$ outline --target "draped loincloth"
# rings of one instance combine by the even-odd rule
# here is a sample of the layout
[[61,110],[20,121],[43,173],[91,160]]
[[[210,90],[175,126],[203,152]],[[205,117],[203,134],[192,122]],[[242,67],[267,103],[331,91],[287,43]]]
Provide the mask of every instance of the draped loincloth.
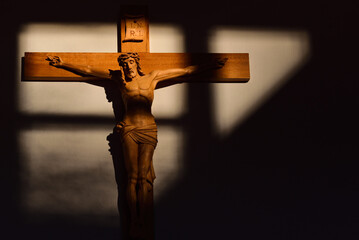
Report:
[[[124,122],[120,122],[120,123],[116,125],[116,131],[120,134],[122,143],[126,137],[130,137],[132,140],[138,144],[147,144],[152,145],[155,149],[156,147],[158,142],[157,137],[157,126],[155,123],[144,126],[138,127],[133,125],[129,125]],[[149,172],[147,175],[147,180],[152,184],[156,176],[154,171],[153,164],[153,158],[151,161]]]
[[124,122],[120,122],[116,127],[122,138],[122,141],[128,136],[132,138],[132,140],[136,142],[138,144],[149,144],[156,148],[158,140],[157,139],[157,125],[154,123],[149,125],[138,127],[133,125],[129,125]]

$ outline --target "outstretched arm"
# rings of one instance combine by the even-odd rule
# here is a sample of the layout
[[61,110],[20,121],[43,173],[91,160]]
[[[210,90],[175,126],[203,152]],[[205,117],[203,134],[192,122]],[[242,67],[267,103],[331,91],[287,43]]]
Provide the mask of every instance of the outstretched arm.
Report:
[[[227,58],[222,58],[224,59],[218,59],[214,62],[208,64],[204,64],[200,65],[190,66],[183,68],[172,69],[162,70],[157,71],[156,77],[154,79],[157,83],[163,81],[180,77],[186,77],[210,70],[218,69],[223,67],[225,64],[227,60]],[[184,81],[178,80],[178,82],[182,82]]]
[[97,77],[103,79],[111,79],[110,72],[108,72],[96,70],[89,66],[85,66],[67,63],[63,62],[61,58],[57,56],[48,56],[45,60],[49,61],[50,65],[55,67],[64,69],[80,75],[91,76]]

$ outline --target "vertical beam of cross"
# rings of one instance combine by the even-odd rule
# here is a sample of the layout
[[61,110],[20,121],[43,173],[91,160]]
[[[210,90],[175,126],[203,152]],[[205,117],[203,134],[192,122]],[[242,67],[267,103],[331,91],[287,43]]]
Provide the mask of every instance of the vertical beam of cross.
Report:
[[[149,52],[149,31],[148,6],[121,6],[118,24],[118,52]],[[116,176],[116,181],[118,185],[118,205],[121,221],[122,236],[124,240],[132,240],[133,232],[131,234],[130,224],[131,218],[127,200],[126,198],[127,178],[127,172],[125,168],[122,150],[122,145],[117,132],[115,130],[114,133],[109,135],[108,139],[110,144],[113,158]],[[147,213],[144,218],[144,225],[142,227],[139,239],[146,240],[154,240],[154,227],[153,204],[153,184],[147,183],[149,185],[147,189],[152,189],[148,193],[146,201],[146,211]],[[113,105],[114,109],[114,112],[120,112],[121,108],[124,109],[121,97],[121,94],[115,94],[116,100]],[[116,116],[121,119],[122,121],[122,116]]]

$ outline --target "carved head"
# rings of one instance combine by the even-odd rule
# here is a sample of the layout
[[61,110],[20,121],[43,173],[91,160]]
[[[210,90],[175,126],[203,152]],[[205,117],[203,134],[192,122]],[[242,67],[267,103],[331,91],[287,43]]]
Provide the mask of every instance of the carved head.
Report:
[[130,52],[131,53],[125,53],[121,54],[118,58],[118,62],[119,64],[123,69],[124,73],[126,77],[131,79],[137,76],[138,73],[141,76],[145,75],[142,70],[139,63],[140,59],[138,53],[134,53]]

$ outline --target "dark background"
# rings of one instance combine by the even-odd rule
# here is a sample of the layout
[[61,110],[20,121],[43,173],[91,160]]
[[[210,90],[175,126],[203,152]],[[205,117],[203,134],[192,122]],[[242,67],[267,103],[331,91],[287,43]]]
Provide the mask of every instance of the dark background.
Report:
[[[188,136],[185,148],[185,177],[156,203],[157,239],[358,239],[358,160],[357,140],[358,136],[358,80],[355,71],[357,67],[356,35],[358,10],[354,6],[354,1],[291,1],[271,0],[195,2],[196,1],[157,1],[149,2],[151,22],[180,24],[186,29],[186,52],[206,52],[206,32],[213,24],[237,26],[243,28],[305,30],[309,32],[311,39],[311,57],[304,67],[291,78],[282,89],[225,139],[220,141],[214,137],[211,116],[211,92],[208,86],[190,85],[189,90],[189,113],[181,124],[185,126]],[[120,1],[77,2],[68,0],[56,1],[43,1],[34,0],[25,2],[1,1],[1,81],[1,157],[0,208],[2,235],[7,239],[33,238],[40,239],[116,239],[119,235],[117,228],[79,224],[68,218],[55,216],[56,221],[47,222],[34,218],[33,224],[26,221],[19,204],[20,193],[18,171],[20,165],[17,141],[17,133],[24,121],[17,111],[15,76],[17,49],[16,37],[20,24],[28,22],[116,22]]]

